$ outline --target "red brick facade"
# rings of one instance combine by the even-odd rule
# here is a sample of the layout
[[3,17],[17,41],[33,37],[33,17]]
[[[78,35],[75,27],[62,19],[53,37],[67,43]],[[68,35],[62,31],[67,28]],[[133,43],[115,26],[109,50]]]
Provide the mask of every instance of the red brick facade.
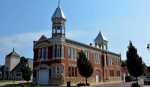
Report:
[[121,80],[121,74],[122,76],[121,69],[121,55],[119,54],[113,53],[108,51],[107,48],[107,42],[108,42],[100,32],[95,40],[95,46],[89,45],[84,44],[79,42],[68,39],[65,36],[65,26],[66,18],[63,13],[60,7],[58,6],[52,17],[52,38],[48,38],[44,36],[41,36],[40,40],[34,41],[34,49],[33,47],[34,55],[34,68],[33,81],[34,83],[43,84],[61,84],[68,81],[75,82],[85,81],[84,80],[84,78],[80,75],[78,71],[77,64],[78,53],[82,50],[84,51],[87,57],[92,64],[94,69],[94,71],[92,75],[88,80],[94,82],[113,81],[117,80]]
[[[121,80],[121,65],[120,67],[121,61],[120,63],[121,59],[121,56],[119,55],[113,54],[109,52],[97,51],[99,52],[100,64],[96,64],[93,62],[95,62],[94,58],[95,58],[94,52],[93,51],[95,50],[88,48],[89,58],[89,59],[91,62],[94,68],[94,70],[93,74],[89,80],[95,82],[96,82],[96,75],[100,76],[99,77],[99,82],[106,81],[110,81]],[[53,47],[51,46],[46,46],[47,49],[48,47],[48,52],[47,50],[48,55],[46,59],[47,60],[42,61],[40,60],[39,55],[39,49],[38,47],[34,49],[34,68],[38,67],[43,64],[45,64],[50,67],[53,64],[60,64],[64,65],[64,72],[63,79],[64,77],[64,82],[70,81],[74,82],[78,82],[83,80],[85,79],[81,76],[80,75],[77,70],[76,60],[74,60],[70,59],[68,55],[68,51],[69,45],[67,46],[68,45],[63,45],[64,49],[63,52],[64,50],[64,58],[60,59],[55,59],[51,58],[53,57]],[[75,65],[76,66],[72,68],[71,66],[70,70],[71,68],[75,71],[74,74],[69,74],[73,72],[69,72],[69,68],[71,65]],[[76,47],[76,52],[77,50],[76,54],[77,53],[81,51],[81,49],[80,47]],[[112,63],[110,65],[108,59],[112,59]],[[103,58],[102,53],[104,56],[104,60],[102,60]],[[38,76],[36,75],[35,75],[33,76]],[[77,56],[78,58],[78,53]],[[50,42],[49,44],[51,44]],[[50,76],[50,74],[48,75]],[[48,78],[50,79],[52,78]],[[83,47],[82,48],[83,50]]]

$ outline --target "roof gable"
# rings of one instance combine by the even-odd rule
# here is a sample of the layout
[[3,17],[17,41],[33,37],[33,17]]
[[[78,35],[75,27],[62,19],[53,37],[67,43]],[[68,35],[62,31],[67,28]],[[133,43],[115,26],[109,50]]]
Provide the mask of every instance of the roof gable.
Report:
[[15,51],[13,47],[13,51],[7,55],[5,56],[10,57],[11,56],[20,57],[20,55],[16,52]]
[[42,41],[47,40],[47,37],[44,35],[42,35],[39,39],[38,41]]

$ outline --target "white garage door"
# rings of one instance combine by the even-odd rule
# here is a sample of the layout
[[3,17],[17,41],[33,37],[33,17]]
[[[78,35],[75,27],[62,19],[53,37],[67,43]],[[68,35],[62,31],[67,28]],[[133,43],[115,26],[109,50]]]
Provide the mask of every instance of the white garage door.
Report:
[[99,75],[96,75],[96,82],[99,82]]
[[43,69],[39,71],[39,79],[38,83],[40,84],[44,84],[44,85],[48,84],[48,79],[49,81],[48,76],[49,78],[49,74],[48,70],[44,69]]

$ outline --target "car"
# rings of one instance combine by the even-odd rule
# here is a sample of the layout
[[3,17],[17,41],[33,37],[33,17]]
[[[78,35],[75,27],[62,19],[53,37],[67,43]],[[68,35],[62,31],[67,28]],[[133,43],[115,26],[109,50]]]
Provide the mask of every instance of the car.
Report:
[[144,79],[144,83],[145,85],[150,84],[150,76],[145,76]]
[[126,76],[125,78],[125,82],[137,81],[136,80],[136,78],[132,76]]

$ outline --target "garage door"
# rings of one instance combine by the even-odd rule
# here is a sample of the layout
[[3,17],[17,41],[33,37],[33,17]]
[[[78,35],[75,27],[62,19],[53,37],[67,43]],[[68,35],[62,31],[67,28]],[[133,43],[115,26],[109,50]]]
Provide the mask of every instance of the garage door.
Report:
[[96,82],[99,82],[99,75],[96,75]]
[[39,71],[39,79],[38,83],[41,84],[45,85],[48,84],[48,79],[49,81],[48,76],[49,78],[49,73],[47,69],[43,69]]

